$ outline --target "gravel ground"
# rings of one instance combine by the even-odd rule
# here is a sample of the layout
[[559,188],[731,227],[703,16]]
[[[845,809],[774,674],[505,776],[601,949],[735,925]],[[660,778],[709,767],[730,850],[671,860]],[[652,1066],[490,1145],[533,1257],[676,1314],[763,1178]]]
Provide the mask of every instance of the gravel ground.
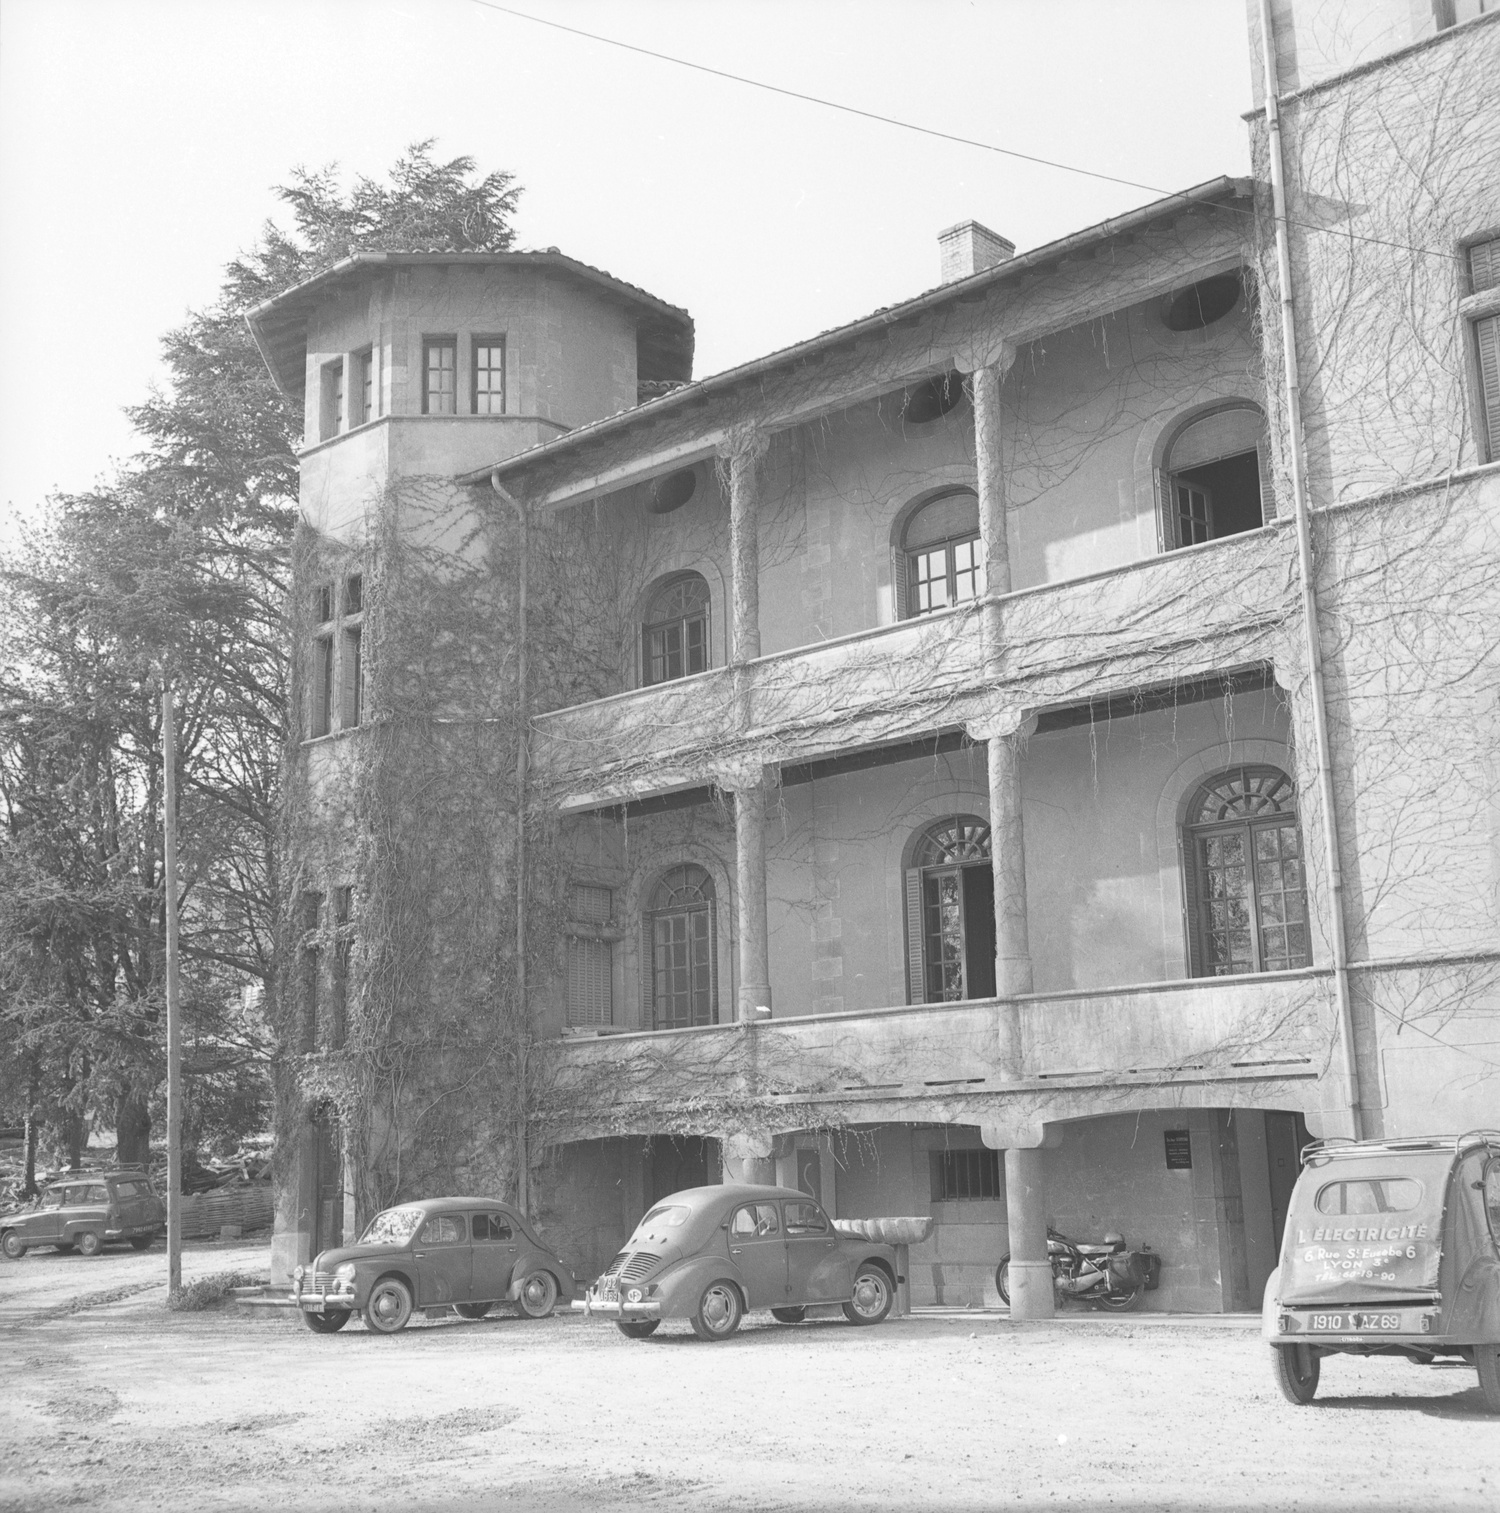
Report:
[[[10,1369],[0,1409],[0,1509],[373,1510],[731,1510],[1205,1509],[1494,1509],[1500,1500],[1500,1422],[1483,1413],[1473,1372],[1339,1357],[1326,1364],[1318,1404],[1298,1410],[1282,1401],[1248,1321],[1079,1319],[1060,1325],[1014,1325],[996,1314],[923,1314],[864,1331],[833,1320],[786,1328],[756,1314],[733,1341],[708,1346],[674,1323],[647,1342],[626,1341],[612,1326],[575,1317],[422,1322],[391,1338],[352,1325],[336,1336],[314,1336],[288,1311],[166,1313],[160,1288],[64,1313],[74,1297],[149,1283],[140,1263],[165,1266],[157,1252],[80,1262],[43,1253],[0,1267],[0,1330]],[[265,1250],[243,1244],[194,1248],[185,1272],[265,1268]]]

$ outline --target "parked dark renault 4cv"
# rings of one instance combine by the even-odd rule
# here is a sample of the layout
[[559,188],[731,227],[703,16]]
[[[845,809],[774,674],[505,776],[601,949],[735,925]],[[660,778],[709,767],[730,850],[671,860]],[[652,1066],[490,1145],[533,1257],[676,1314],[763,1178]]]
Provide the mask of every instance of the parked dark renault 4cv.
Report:
[[0,1217],[0,1247],[6,1256],[16,1260],[35,1247],[50,1247],[64,1253],[76,1250],[87,1257],[98,1254],[106,1244],[127,1243],[139,1251],[148,1248],[165,1227],[165,1206],[142,1169],[125,1169],[76,1173],[48,1185],[32,1206]]
[[699,1338],[721,1341],[734,1333],[748,1310],[768,1309],[780,1323],[801,1323],[809,1305],[840,1304],[851,1324],[880,1324],[892,1309],[898,1277],[894,1247],[839,1233],[818,1203],[800,1191],[773,1186],[726,1184],[689,1189],[664,1198],[643,1217],[623,1249],[573,1309],[612,1319],[629,1338],[648,1338],[664,1319],[688,1319]]
[[453,1309],[465,1318],[479,1319],[497,1304],[510,1303],[526,1318],[539,1319],[550,1315],[559,1300],[570,1301],[575,1290],[572,1272],[539,1238],[515,1209],[496,1200],[472,1197],[447,1197],[398,1205],[377,1214],[355,1245],[327,1250],[293,1272],[292,1298],[310,1329],[323,1334],[339,1330],[358,1312],[369,1329],[392,1334],[405,1327],[415,1310]]
[[1419,1364],[1465,1361],[1476,1368],[1486,1407],[1500,1414],[1500,1131],[1476,1131],[1457,1136],[1314,1142],[1303,1151],[1303,1167],[1291,1198],[1279,1262],[1266,1284],[1261,1333],[1272,1347],[1276,1379],[1287,1399],[1298,1404],[1311,1403],[1317,1391],[1322,1358],[1335,1353],[1403,1356]]

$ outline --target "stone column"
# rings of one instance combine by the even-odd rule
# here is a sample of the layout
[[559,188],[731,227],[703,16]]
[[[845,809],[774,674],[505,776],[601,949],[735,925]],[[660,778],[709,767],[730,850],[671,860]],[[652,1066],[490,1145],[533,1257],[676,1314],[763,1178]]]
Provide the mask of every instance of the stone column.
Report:
[[748,1134],[726,1132],[720,1139],[725,1181],[774,1185],[776,1180],[771,1141],[766,1137]]
[[758,773],[756,782],[734,790],[736,842],[736,890],[739,979],[737,997],[738,1019],[748,1024],[758,1021],[757,1008],[770,1008],[765,839],[766,790],[763,774]]
[[1009,712],[990,719],[969,723],[969,736],[986,744],[990,815],[996,946],[996,994],[999,999],[997,1060],[1005,1078],[1018,1081],[1025,1073],[1017,996],[1033,992],[1033,975],[1029,944],[1028,911],[1020,766],[1022,746],[1035,728],[1035,717]]
[[727,461],[730,493],[731,629],[730,661],[738,665],[757,658],[761,655],[758,584],[758,541],[756,465],[766,446],[764,438],[753,432],[733,434],[725,444],[723,454]]
[[1012,1319],[1043,1319],[1053,1317],[1055,1309],[1051,1264],[1047,1252],[1047,1221],[1042,1149],[1010,1147],[1005,1150],[1006,1199],[1010,1257],[1009,1271],[1010,1309]]
[[987,606],[984,619],[985,651],[989,671],[997,673],[1002,646],[1000,608],[995,599],[1012,591],[1001,436],[1001,383],[1015,356],[1015,348],[1003,343],[987,355],[989,360],[974,366],[970,381],[974,412],[976,469],[981,549],[984,562]]

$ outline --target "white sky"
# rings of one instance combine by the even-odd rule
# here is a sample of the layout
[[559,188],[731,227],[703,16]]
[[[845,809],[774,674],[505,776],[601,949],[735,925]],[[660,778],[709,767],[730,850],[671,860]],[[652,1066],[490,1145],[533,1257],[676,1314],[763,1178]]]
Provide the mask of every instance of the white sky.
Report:
[[[693,312],[700,378],[935,285],[938,230],[973,216],[1026,249],[1154,198],[1154,194],[1049,170],[757,91],[495,13],[466,0],[0,0],[0,513],[26,515],[50,490],[84,490],[137,445],[121,412],[159,380],[158,337],[214,297],[224,265],[278,208],[270,191],[297,163],[381,176],[408,143],[432,135],[442,156],[472,154],[483,171],[505,167],[523,183],[517,246],[558,246]],[[1241,0],[509,0],[517,9],[861,108],[1173,190],[1225,173],[1246,173],[1250,66]]]

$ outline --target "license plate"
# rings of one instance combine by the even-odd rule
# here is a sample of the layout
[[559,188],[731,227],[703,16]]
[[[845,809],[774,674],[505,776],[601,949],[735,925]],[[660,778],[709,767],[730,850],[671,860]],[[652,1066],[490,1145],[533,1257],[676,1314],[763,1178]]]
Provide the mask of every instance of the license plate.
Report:
[[1403,1331],[1403,1316],[1398,1312],[1338,1312],[1334,1313],[1313,1313],[1307,1316],[1307,1332],[1332,1333],[1398,1332]]
[[596,1298],[602,1302],[618,1302],[620,1297],[618,1281],[610,1276],[599,1280],[596,1289]]

